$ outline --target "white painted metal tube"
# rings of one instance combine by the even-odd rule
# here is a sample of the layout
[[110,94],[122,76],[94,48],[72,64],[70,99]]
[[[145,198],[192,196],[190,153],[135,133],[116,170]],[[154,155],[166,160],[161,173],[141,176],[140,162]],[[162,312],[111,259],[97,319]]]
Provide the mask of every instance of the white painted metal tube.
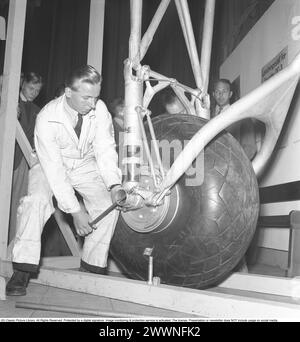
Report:
[[184,89],[188,92],[192,94],[194,96],[196,96],[199,91],[200,90],[194,89],[183,84],[177,81],[173,78],[168,78],[168,77],[161,74],[155,71],[151,70],[150,69],[149,74],[150,76],[158,80],[164,80],[169,83],[176,82],[176,85]]
[[143,1],[139,0],[130,0],[130,17],[131,29],[129,41],[129,59],[133,61],[137,60],[138,65],[140,61],[139,56],[139,51],[141,36],[141,31],[142,11],[142,7]]
[[131,0],[130,3],[131,25],[131,30],[129,42],[129,58],[124,63],[125,100],[124,121],[124,145],[125,157],[123,161],[125,168],[125,183],[133,185],[139,181],[140,177],[140,166],[142,141],[137,112],[136,112],[135,108],[142,105],[143,95],[143,83],[135,76],[132,73],[133,68],[139,69],[140,62],[139,51],[141,36],[142,4],[143,2],[139,0]]
[[289,81],[288,84],[283,84],[282,88],[282,96],[277,99],[275,95],[273,98],[275,102],[270,105],[277,107],[271,111],[266,113],[263,117],[257,117],[266,124],[266,131],[262,146],[259,152],[251,163],[258,179],[262,174],[267,165],[277,141],[282,127],[294,92],[298,81],[299,77],[295,77]]
[[156,156],[157,162],[159,166],[161,176],[162,176],[163,179],[165,174],[159,151],[159,149],[156,138],[152,123],[151,119],[148,113],[146,116],[148,124],[151,137],[155,154]]
[[153,161],[151,155],[150,149],[148,143],[144,127],[141,115],[138,115],[139,123],[140,125],[140,129],[142,134],[145,151],[148,163],[149,163],[150,169],[150,170],[155,187],[157,187],[157,183],[155,175],[155,171]]
[[209,80],[210,66],[211,57],[212,43],[214,23],[215,0],[206,0],[205,11],[204,21],[203,28],[202,45],[201,52],[201,59],[200,63],[202,71],[203,83],[203,92],[207,94]]
[[162,0],[154,16],[153,17],[151,22],[149,26],[142,39],[140,47],[140,59],[141,61],[144,57],[152,41],[158,27],[167,9],[170,2],[170,0]]
[[175,0],[178,12],[182,15],[185,28],[182,30],[186,29],[186,33],[188,42],[188,49],[190,49],[190,56],[192,68],[197,88],[201,89],[203,86],[202,74],[199,59],[197,48],[194,35],[191,19],[189,11],[189,8],[186,0]]
[[173,89],[177,96],[183,104],[185,108],[186,110],[187,108],[187,113],[192,115],[196,115],[196,111],[194,106],[193,105],[189,100],[184,93],[184,92],[183,88],[176,86],[178,87],[173,87]]
[[0,277],[0,300],[6,300],[6,296],[5,291],[6,285],[5,278],[1,276]]
[[169,84],[168,82],[160,81],[154,86],[151,85],[150,80],[148,81],[147,79],[146,84],[146,89],[144,93],[143,100],[143,106],[146,110],[147,109],[152,99],[155,94],[168,86]]
[[[211,120],[196,133],[176,159],[172,166],[168,171],[165,178],[161,184],[161,191],[169,188],[174,185],[189,167],[194,159],[207,144],[220,132],[236,122],[246,118],[256,118],[266,123],[267,129],[266,136],[262,148],[254,160],[253,164],[254,170],[259,177],[272,153],[284,121],[289,106],[288,102],[285,111],[275,112],[271,105],[274,105],[274,100],[278,100],[279,93],[283,99],[288,96],[283,90],[290,91],[290,100],[299,78],[300,68],[300,53],[294,60],[290,65],[257,88],[236,102],[221,114]],[[274,98],[267,100],[273,94]]]
[[91,0],[90,3],[89,29],[88,41],[87,64],[94,66],[101,74],[102,71],[103,49],[104,28],[105,8],[105,0]]
[[190,60],[192,59],[190,46],[189,43],[187,32],[184,20],[183,15],[180,4],[180,0],[175,0],[176,7],[182,30],[186,45],[187,50]]
[[153,256],[149,256],[148,271],[148,284],[151,285],[153,284]]

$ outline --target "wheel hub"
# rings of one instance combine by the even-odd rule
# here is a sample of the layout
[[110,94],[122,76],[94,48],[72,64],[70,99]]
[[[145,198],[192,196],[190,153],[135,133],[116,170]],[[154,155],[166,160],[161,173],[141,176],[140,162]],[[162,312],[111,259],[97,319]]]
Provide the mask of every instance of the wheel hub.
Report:
[[[167,228],[171,223],[176,215],[178,209],[179,203],[179,194],[178,187],[174,186],[172,190],[170,195],[166,196],[165,197],[162,204],[156,207],[150,206],[145,206],[139,209],[121,213],[122,217],[130,228],[137,232],[146,233],[154,231],[159,232]],[[141,177],[140,186],[144,188],[149,191],[153,191],[155,187],[154,186],[153,178],[152,177],[148,170],[141,173]]]

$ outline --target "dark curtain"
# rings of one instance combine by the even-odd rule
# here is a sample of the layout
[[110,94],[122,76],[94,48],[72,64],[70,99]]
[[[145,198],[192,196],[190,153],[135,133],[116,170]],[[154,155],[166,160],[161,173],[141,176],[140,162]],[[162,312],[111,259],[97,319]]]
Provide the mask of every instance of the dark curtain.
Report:
[[45,81],[45,85],[41,94],[38,99],[40,104],[44,104],[53,98],[55,90],[64,80],[67,75],[73,68],[86,63],[87,57],[89,18],[90,0],[41,0],[39,6],[30,6],[28,2],[26,20],[22,66],[22,70],[34,70],[41,73]]
[[[27,5],[23,52],[22,65],[22,71],[35,71],[41,74],[44,80],[44,86],[41,93],[35,102],[40,106],[42,106],[53,98],[55,90],[64,80],[66,76],[73,68],[86,63],[87,58],[89,20],[90,0],[28,0]],[[7,19],[8,5],[8,1],[1,0],[0,5],[0,14]],[[1,41],[0,50],[1,72],[3,69],[5,46],[5,41]]]
[[106,102],[109,102],[115,98],[124,96],[123,64],[124,60],[128,57],[128,42],[130,31],[130,23],[129,0],[110,0],[105,2],[104,38],[103,39],[103,61],[102,70],[103,80],[101,96]]

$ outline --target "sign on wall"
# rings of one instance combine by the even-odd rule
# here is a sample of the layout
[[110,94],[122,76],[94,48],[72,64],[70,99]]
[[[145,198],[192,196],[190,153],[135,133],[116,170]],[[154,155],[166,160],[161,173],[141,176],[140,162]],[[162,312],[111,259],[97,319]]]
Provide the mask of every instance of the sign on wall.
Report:
[[262,83],[273,76],[273,75],[277,73],[286,67],[288,63],[288,48],[287,46],[282,50],[269,62],[262,68],[261,77],[261,81]]

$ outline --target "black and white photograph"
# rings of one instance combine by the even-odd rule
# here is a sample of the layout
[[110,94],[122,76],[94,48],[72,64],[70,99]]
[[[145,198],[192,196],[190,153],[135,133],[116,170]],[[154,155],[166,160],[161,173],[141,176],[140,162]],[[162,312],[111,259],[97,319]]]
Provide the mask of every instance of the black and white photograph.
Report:
[[120,341],[134,341],[144,337],[194,337],[211,338],[216,331],[212,324],[222,322],[221,327],[245,323],[300,322],[300,160],[300,0],[0,0],[0,323],[93,322],[93,333],[85,338],[114,338]]

